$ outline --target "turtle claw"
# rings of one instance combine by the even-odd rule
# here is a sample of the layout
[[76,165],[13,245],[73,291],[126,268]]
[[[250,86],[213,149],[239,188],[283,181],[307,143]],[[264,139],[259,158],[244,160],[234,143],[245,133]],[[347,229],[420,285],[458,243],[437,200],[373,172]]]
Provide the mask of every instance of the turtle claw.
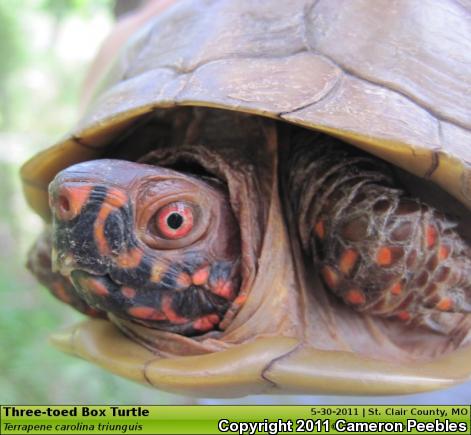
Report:
[[438,334],[449,335],[451,331],[451,328],[446,326],[443,322],[439,320],[440,314],[438,313],[430,313],[430,315],[425,315],[421,317],[414,322],[419,326],[424,326],[429,330]]
[[445,313],[431,309],[425,309],[415,316],[413,318],[408,324],[414,328],[422,328],[428,331],[447,338],[451,341],[446,346],[452,345],[453,348],[457,348],[462,345],[469,335],[469,316],[461,312],[449,312]]

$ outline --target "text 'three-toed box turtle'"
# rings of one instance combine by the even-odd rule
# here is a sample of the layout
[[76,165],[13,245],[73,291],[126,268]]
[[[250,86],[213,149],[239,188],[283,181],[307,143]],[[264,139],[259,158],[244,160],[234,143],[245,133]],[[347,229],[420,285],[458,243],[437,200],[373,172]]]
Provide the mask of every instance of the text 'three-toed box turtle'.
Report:
[[202,396],[237,396],[253,393],[403,394],[445,387],[471,378],[471,228],[471,28],[469,3],[461,0],[329,0],[307,1],[191,0],[175,3],[132,36],[114,64],[86,116],[65,140],[36,156],[22,167],[25,193],[31,207],[47,222],[47,230],[30,252],[29,267],[57,297],[92,317],[53,338],[56,345],[122,376],[169,391]]

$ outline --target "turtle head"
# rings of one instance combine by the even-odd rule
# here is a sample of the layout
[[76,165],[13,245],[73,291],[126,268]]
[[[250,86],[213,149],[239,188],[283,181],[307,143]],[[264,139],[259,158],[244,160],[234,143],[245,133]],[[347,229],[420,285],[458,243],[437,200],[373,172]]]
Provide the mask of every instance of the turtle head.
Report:
[[165,168],[125,161],[104,159],[77,164],[59,173],[49,187],[50,206],[53,213],[53,267],[62,274],[69,277],[80,296],[93,307],[151,327],[191,335],[215,329],[238,293],[240,247],[238,226],[231,209],[227,192],[219,182],[183,174]]

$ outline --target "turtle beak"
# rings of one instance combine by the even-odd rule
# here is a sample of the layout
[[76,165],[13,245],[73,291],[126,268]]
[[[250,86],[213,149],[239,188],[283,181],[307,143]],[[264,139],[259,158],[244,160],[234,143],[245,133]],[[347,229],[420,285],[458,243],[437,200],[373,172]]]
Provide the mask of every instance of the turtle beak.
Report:
[[[101,275],[107,272],[107,257],[109,248],[106,240],[105,229],[106,221],[108,216],[127,202],[127,198],[117,189],[110,190],[104,185],[94,183],[93,179],[86,181],[73,179],[74,173],[67,170],[58,175],[49,186],[49,202],[53,217],[52,234],[52,269],[67,277],[75,270],[83,270],[93,274]],[[115,220],[123,219],[122,213],[116,213]],[[120,228],[124,225],[117,225],[116,228]]]
[[53,245],[51,253],[51,270],[55,273],[59,273],[64,276],[69,276],[71,271],[75,269],[77,265],[71,255],[65,255],[62,253],[59,255],[57,250]]
[[70,244],[68,235],[70,231],[68,230],[75,220],[77,221],[82,210],[88,201],[93,187],[90,183],[65,181],[63,176],[57,178],[49,185],[49,203],[53,216],[53,224],[54,230],[53,245],[51,254],[52,270],[66,276],[70,275],[71,271],[77,268],[77,263],[74,258]]
[[130,239],[130,228],[132,228],[132,209],[129,198],[125,190],[127,185],[119,185],[116,178],[108,175],[109,162],[105,160],[75,165],[68,168],[58,174],[49,186],[49,202],[53,217],[52,230],[52,253],[51,257],[53,269],[65,276],[70,276],[73,271],[78,270],[94,275],[104,275],[108,273],[111,259],[116,252],[127,247]]

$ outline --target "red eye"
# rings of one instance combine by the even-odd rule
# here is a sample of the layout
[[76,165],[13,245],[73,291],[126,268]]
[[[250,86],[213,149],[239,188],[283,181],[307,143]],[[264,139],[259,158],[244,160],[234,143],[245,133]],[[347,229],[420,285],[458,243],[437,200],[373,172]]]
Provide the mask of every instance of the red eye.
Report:
[[156,215],[155,225],[160,235],[167,239],[176,240],[174,239],[179,239],[185,236],[193,229],[194,219],[193,211],[192,207],[182,202],[175,202],[167,205],[158,211]]

